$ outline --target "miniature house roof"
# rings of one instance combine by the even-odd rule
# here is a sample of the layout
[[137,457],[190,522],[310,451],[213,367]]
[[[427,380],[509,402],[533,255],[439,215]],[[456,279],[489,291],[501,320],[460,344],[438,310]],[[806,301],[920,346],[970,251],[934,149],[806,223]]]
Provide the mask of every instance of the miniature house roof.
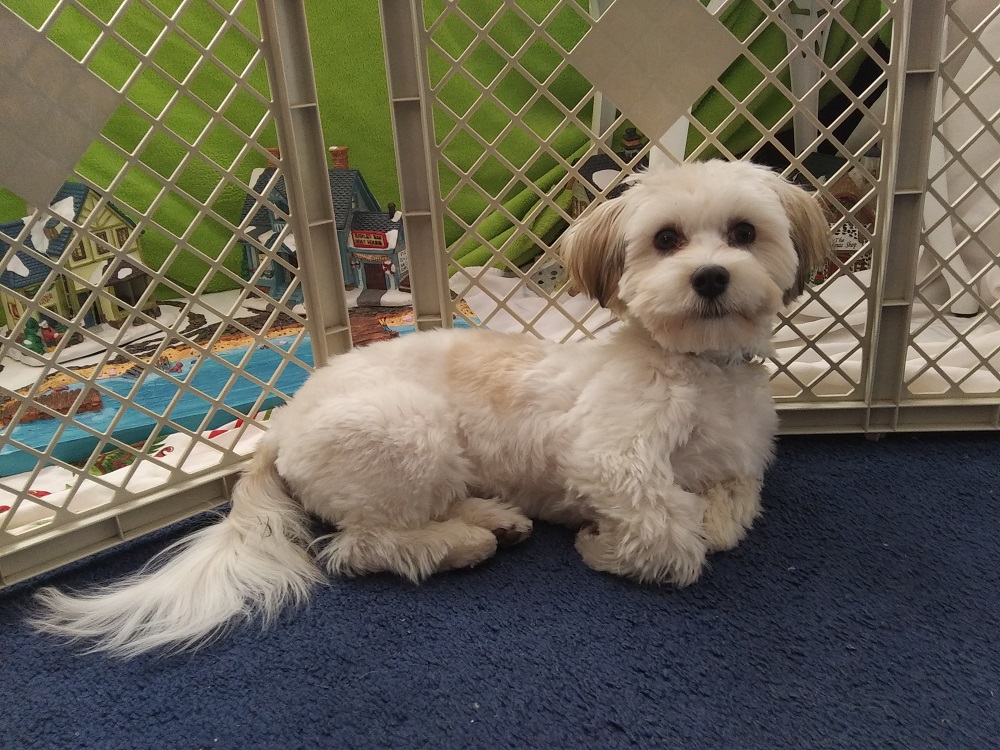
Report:
[[[357,193],[365,195],[373,205],[379,206],[359,170],[351,168],[330,168],[328,172],[338,230],[344,230],[351,214],[353,196]],[[249,226],[270,228],[271,220],[266,206],[259,205],[252,194],[247,194],[240,217],[241,221],[257,207]],[[274,167],[264,168],[253,186],[254,191],[267,197],[264,192],[275,171]],[[280,176],[271,190],[287,200],[284,176]]]
[[[45,223],[46,228],[60,225],[60,219],[67,218],[79,224],[84,204],[92,189],[81,183],[67,181],[58,192],[46,212],[51,216]],[[52,269],[31,255],[17,250],[14,257],[0,275],[0,283],[9,288],[23,288],[43,281]],[[64,227],[57,235],[47,241],[47,246],[39,249],[31,233],[23,240],[25,246],[54,258],[60,257],[74,235],[72,227]],[[10,237],[16,237],[24,230],[25,222],[21,220],[0,224],[0,232]],[[131,227],[135,227],[135,222],[109,201],[105,207],[118,216]],[[0,254],[5,253],[11,245],[0,238]]]
[[[30,286],[43,281],[49,275],[51,268],[33,256],[17,250],[0,275],[0,284],[10,289],[18,289]],[[9,237],[16,237],[24,230],[24,221],[17,221],[0,224],[0,233]],[[0,238],[0,255],[5,254],[11,245]],[[25,239],[24,244],[33,247],[30,236]]]
[[134,279],[148,276],[150,272],[127,257],[111,258],[98,266],[92,274],[91,283],[98,284],[110,264],[114,264],[115,268],[110,278],[106,281],[106,285],[113,286]]

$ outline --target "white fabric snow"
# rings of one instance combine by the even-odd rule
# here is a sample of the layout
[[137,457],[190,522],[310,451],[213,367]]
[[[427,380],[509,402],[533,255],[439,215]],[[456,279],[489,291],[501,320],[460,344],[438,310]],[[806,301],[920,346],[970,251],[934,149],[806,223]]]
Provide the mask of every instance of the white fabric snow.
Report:
[[[476,315],[489,329],[504,332],[523,332],[526,326],[511,313],[532,324],[533,331],[543,338],[558,341],[583,339],[588,335],[577,328],[575,321],[583,321],[583,326],[590,331],[599,332],[615,320],[611,313],[599,307],[589,298],[583,295],[572,296],[564,290],[554,300],[562,309],[552,307],[548,300],[534,293],[525,286],[517,288],[521,279],[504,276],[499,269],[478,267],[465,268],[471,279],[461,272],[452,277],[450,284],[452,290],[469,305]],[[494,297],[503,301],[507,310],[500,309]]]
[[7,265],[5,270],[9,271],[17,275],[25,278],[30,275],[30,270],[17,255],[13,255]]

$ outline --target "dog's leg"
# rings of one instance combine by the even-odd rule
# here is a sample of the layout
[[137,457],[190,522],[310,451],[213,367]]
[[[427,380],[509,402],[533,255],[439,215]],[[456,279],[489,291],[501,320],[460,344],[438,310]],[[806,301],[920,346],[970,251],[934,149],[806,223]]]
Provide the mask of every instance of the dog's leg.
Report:
[[332,574],[353,576],[379,572],[393,573],[418,582],[436,572],[475,566],[494,555],[498,545],[497,538],[491,530],[456,519],[448,519],[441,521],[433,521],[416,528],[372,527],[348,526],[333,534],[316,540],[315,546],[322,545],[316,560]]
[[670,582],[684,587],[696,581],[705,562],[706,544],[702,532],[704,502],[700,497],[674,487],[668,498],[641,513],[633,506],[625,514],[603,515],[597,523],[588,525],[581,529],[576,538],[576,548],[588,565],[596,570],[622,575],[644,582]]
[[471,497],[453,504],[448,514],[451,517],[488,530],[495,536],[500,546],[509,546],[522,541],[530,535],[533,525],[530,519],[513,506],[496,498],[490,499]]
[[701,494],[707,502],[704,519],[704,532],[710,551],[722,551],[734,548],[744,538],[761,511],[760,495],[762,483],[760,479],[744,477],[723,482],[711,487]]

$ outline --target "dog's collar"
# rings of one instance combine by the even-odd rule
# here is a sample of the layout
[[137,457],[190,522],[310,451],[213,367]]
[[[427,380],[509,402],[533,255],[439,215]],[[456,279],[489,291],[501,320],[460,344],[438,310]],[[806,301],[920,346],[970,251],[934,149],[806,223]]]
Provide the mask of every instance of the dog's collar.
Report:
[[686,352],[687,356],[703,359],[721,368],[726,368],[741,365],[763,362],[764,358],[762,354],[755,349],[740,349],[732,351],[714,351]]

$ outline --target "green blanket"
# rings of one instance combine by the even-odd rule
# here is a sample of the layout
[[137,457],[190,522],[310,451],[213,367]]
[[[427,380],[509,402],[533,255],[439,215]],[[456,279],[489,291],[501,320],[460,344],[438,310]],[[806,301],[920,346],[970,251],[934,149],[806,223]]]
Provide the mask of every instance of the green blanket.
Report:
[[[131,105],[121,105],[103,132],[128,152],[137,149],[148,127],[132,106],[158,117],[187,144],[199,140],[196,157],[183,166],[184,147],[160,133],[138,149],[147,171],[131,168],[113,198],[128,214],[153,210],[154,221],[184,240],[181,244],[218,259],[232,233],[198,209],[203,204],[235,224],[238,220],[245,193],[220,175],[220,166],[247,182],[252,169],[266,164],[256,152],[239,159],[243,133],[252,133],[266,110],[253,96],[242,92],[224,108],[226,122],[211,122],[211,113],[229,92],[231,73],[213,63],[197,68],[199,54],[185,36],[207,46],[224,20],[208,3],[197,0],[180,16],[180,33],[170,31],[152,56],[164,73],[148,70],[131,80],[140,60],[118,41],[104,42],[89,67],[113,86],[125,89]],[[317,85],[327,145],[349,145],[351,165],[360,169],[380,203],[400,202],[377,3],[348,0],[306,0]],[[569,208],[569,193],[561,187],[566,173],[557,156],[571,163],[585,154],[591,144],[582,130],[565,124],[559,111],[543,97],[523,108],[524,124],[509,131],[495,143],[499,153],[517,167],[528,164],[527,177],[533,186],[520,184],[504,189],[512,173],[492,157],[473,172],[473,179],[487,195],[498,197],[509,214],[527,222],[536,236],[549,243],[564,227],[560,214],[538,201],[534,188],[541,188],[563,209]],[[445,225],[446,242],[461,265],[491,263],[490,245],[517,264],[529,260],[538,251],[532,239],[514,236],[514,224],[501,212],[484,211],[486,199],[468,187],[450,198]],[[115,19],[116,33],[140,50],[147,51],[166,26],[162,19],[139,3],[130,3],[116,16],[122,0],[82,0],[82,4],[102,20]],[[511,107],[522,108],[561,58],[561,51],[536,42],[517,55],[528,75],[504,75],[495,88],[498,99]],[[77,58],[82,59],[100,32],[81,12],[69,7],[52,27],[48,37]],[[108,185],[125,162],[113,149],[95,143],[80,160],[78,171],[99,185]],[[254,49],[240,34],[228,32],[215,42],[214,52],[225,67],[243,71]],[[193,289],[210,268],[193,253],[184,250],[165,271],[180,288]],[[502,57],[482,44],[465,61],[463,74],[489,84],[501,70]],[[547,27],[557,43],[569,50],[589,28],[580,15],[565,11]],[[570,107],[586,98],[590,84],[569,70],[549,84],[549,93]],[[491,143],[510,119],[495,105],[480,107],[467,126]],[[442,150],[459,170],[467,170],[484,150],[468,132],[452,139]],[[509,12],[490,32],[495,42],[507,50],[518,50],[526,37],[526,23]],[[463,115],[476,98],[476,88],[457,76],[443,88],[439,99],[453,111]],[[150,266],[161,269],[176,242],[152,227],[143,236],[143,257]],[[447,53],[458,56],[469,44],[470,32],[454,19],[440,27],[433,38]],[[747,0],[729,10],[723,20],[742,39],[764,16]],[[785,55],[783,34],[771,27],[750,48],[766,65],[773,66]],[[878,0],[852,0],[843,16],[864,32],[884,13]],[[738,96],[754,87],[760,78],[749,61],[738,61],[723,77],[723,83]],[[56,0],[2,0],[36,28],[49,16]],[[729,114],[728,103],[718,94],[709,94],[694,107],[695,116],[709,128]],[[766,126],[778,120],[790,106],[783,96],[773,92],[756,100],[752,110]],[[748,147],[758,138],[756,128],[738,120],[725,132],[725,143],[736,153]],[[830,63],[840,59],[851,42],[842,28],[832,29],[825,59]],[[0,221],[24,216],[24,203],[8,192],[0,191]],[[519,5],[537,21],[547,16],[555,0],[519,0]],[[461,4],[480,23],[491,17],[497,1]],[[266,96],[269,84],[262,64],[247,75],[249,85]],[[432,81],[439,81],[447,69],[443,56],[433,51],[428,62]],[[452,129],[454,119],[435,106],[435,122],[439,139]],[[449,3],[444,0],[424,0],[426,17],[435,19]],[[456,183],[455,170],[442,166],[438,174],[444,193]],[[241,23],[256,33],[257,23],[253,4],[239,16]],[[225,257],[225,267],[239,274],[241,253],[235,248]],[[233,280],[216,273],[207,290],[233,288]],[[159,199],[159,175],[173,179],[177,187]],[[257,136],[262,146],[276,145],[273,124]],[[176,12],[178,0],[153,0],[167,15]],[[173,99],[177,86],[172,79],[188,81],[188,91]],[[843,67],[841,75],[849,81],[861,60]],[[462,224],[471,225],[482,240],[468,239]],[[540,140],[555,133],[550,146],[538,153]],[[588,123],[591,114],[585,107],[579,118]]]

